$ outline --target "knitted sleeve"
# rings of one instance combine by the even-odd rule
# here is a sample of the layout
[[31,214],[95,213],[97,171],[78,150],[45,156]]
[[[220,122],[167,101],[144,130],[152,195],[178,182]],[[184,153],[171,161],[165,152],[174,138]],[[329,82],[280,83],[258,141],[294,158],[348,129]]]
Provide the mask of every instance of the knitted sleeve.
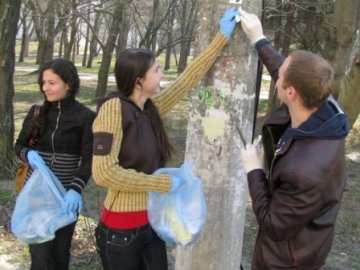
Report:
[[168,88],[162,91],[154,97],[154,101],[159,110],[161,116],[165,115],[168,112],[175,106],[177,102],[199,82],[214,63],[217,56],[222,49],[229,41],[227,38],[220,33],[217,33],[215,37],[208,47],[201,52],[198,57],[196,57]]
[[121,103],[119,98],[113,98],[103,103],[93,124],[94,141],[93,152],[92,170],[94,181],[99,185],[110,189],[122,191],[144,192],[148,191],[165,192],[169,192],[171,185],[171,180],[170,176],[162,174],[152,175],[148,175],[137,171],[133,169],[125,169],[120,166],[118,158],[120,150],[123,135],[122,128]]

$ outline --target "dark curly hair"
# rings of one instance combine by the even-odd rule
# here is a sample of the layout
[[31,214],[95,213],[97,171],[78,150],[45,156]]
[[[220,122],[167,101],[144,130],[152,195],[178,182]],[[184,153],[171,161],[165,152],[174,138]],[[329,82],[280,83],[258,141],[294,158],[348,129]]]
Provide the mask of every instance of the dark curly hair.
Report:
[[43,93],[42,87],[43,83],[43,72],[50,69],[51,70],[56,74],[68,85],[70,89],[69,91],[69,95],[75,97],[79,90],[80,85],[80,81],[77,70],[75,66],[71,61],[63,59],[55,59],[48,62],[43,63],[40,68],[39,70],[38,83],[40,87],[40,91]]
[[[39,67],[38,83],[40,90],[43,94],[45,98],[44,92],[42,88],[43,84],[43,75],[44,71],[48,70],[52,70],[56,74],[69,86],[69,89],[67,98],[75,98],[75,97],[79,91],[80,85],[80,81],[78,73],[74,63],[68,60],[59,58],[44,63]],[[36,137],[37,137],[43,133],[46,127],[45,116],[50,106],[50,102],[45,99],[43,105],[41,106],[39,115],[35,118],[33,118],[30,124],[30,133],[31,137],[36,141]]]

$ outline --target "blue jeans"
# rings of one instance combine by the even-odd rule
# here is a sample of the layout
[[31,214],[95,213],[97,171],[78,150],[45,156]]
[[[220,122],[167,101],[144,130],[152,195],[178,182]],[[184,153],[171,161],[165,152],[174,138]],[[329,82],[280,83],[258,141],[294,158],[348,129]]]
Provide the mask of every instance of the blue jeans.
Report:
[[31,258],[31,266],[30,270],[69,270],[70,250],[72,238],[75,229],[76,221],[56,231],[55,236],[53,240],[38,244],[30,244],[29,246]]
[[110,228],[100,222],[95,231],[95,234],[98,251],[101,258],[104,270],[167,270],[168,268],[165,242],[159,238],[150,225],[147,225],[133,229],[125,230],[118,230]]

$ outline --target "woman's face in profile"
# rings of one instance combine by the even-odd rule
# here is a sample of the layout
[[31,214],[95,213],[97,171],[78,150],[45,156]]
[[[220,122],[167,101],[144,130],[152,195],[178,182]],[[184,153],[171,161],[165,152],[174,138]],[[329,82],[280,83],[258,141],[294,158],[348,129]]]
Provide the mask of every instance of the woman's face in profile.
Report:
[[43,72],[42,81],[42,90],[46,97],[46,100],[50,102],[58,101],[64,99],[68,94],[70,89],[68,85],[55,73],[50,69],[48,69]]

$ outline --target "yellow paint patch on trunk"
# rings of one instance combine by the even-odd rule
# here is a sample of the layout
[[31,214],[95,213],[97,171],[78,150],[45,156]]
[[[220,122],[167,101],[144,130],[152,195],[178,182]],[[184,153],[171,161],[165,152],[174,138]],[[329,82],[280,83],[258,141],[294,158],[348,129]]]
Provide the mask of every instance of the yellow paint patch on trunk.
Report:
[[220,137],[220,138],[224,136],[225,130],[225,126],[229,116],[222,111],[214,109],[212,109],[207,112],[207,116],[201,118],[204,135],[212,142],[216,139]]

